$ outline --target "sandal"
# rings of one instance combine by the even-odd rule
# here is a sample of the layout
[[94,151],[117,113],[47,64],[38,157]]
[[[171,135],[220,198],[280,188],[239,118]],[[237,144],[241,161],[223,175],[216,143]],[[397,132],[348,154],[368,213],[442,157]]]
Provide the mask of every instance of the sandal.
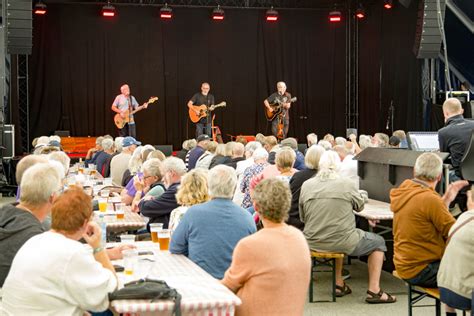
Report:
[[352,291],[349,286],[348,286],[345,282],[343,286],[340,286],[336,284],[336,290],[337,290],[341,291],[339,292],[336,291],[336,297],[342,297],[344,296],[352,293]]
[[[377,293],[372,292],[369,290],[367,290],[367,294],[371,296],[369,297],[366,298],[366,302],[370,304],[377,304],[392,303],[396,302],[396,298],[393,297],[389,294],[380,289],[381,290]],[[387,299],[383,300],[382,297],[384,293],[387,295]]]

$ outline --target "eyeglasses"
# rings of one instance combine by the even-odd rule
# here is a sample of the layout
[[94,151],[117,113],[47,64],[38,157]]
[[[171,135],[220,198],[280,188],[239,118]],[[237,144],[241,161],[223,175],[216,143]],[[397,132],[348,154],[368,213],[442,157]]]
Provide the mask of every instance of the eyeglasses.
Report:
[[153,176],[144,176],[143,179],[144,180],[151,177],[155,177]]

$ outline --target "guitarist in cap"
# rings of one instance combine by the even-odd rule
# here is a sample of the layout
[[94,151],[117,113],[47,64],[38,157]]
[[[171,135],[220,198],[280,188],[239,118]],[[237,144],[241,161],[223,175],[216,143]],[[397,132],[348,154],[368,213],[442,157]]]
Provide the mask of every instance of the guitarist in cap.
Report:
[[[279,139],[284,139],[287,135],[289,127],[289,110],[291,106],[291,94],[286,91],[286,83],[281,81],[277,83],[277,92],[273,93],[268,98],[264,100],[264,104],[267,109],[267,111],[272,112],[279,109],[271,106],[272,105],[281,105],[281,113],[275,116],[272,121],[272,134]],[[279,128],[279,123],[280,125],[280,131]]]
[[[194,106],[206,105],[208,107],[215,104],[215,100],[213,94],[209,94],[210,88],[209,83],[205,82],[201,86],[201,92],[194,94],[187,104],[188,108],[193,111],[195,111],[198,116],[200,112],[193,107]],[[211,124],[211,119],[209,113],[206,117],[202,117],[196,124],[196,138],[203,134],[207,134],[210,137],[212,137]]]
[[127,119],[128,115],[129,122],[119,129],[119,136],[123,137],[130,136],[136,138],[136,127],[132,111],[137,112],[148,107],[148,102],[140,106],[136,100],[134,96],[130,95],[130,90],[129,85],[125,84],[120,87],[121,94],[117,95],[111,107],[112,111],[118,113],[123,119]]

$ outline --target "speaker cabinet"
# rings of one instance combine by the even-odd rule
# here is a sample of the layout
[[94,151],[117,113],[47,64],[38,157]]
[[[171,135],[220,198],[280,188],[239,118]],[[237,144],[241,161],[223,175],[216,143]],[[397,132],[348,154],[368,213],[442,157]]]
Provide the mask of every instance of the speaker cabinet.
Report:
[[23,54],[21,55],[31,54],[32,46],[32,0],[7,0],[7,10],[6,29],[7,33],[6,37],[7,53],[10,54]]
[[[440,29],[438,25],[438,20],[437,0],[420,0],[419,5],[417,22],[414,48],[414,52],[417,58],[438,58],[441,46],[442,39]],[[445,0],[439,0],[441,9],[441,14],[444,21],[446,3]]]
[[2,134],[3,138],[3,147],[5,147],[2,152],[3,159],[10,159],[14,157],[15,155],[15,134],[14,125],[4,125],[4,129]]

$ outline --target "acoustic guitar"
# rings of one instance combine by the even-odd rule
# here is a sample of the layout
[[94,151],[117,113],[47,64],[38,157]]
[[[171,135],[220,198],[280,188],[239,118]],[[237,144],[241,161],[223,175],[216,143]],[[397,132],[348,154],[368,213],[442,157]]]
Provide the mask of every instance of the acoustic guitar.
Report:
[[120,129],[124,127],[125,125],[131,121],[131,115],[132,115],[141,110],[147,108],[149,104],[156,102],[158,99],[158,97],[151,97],[149,100],[140,106],[139,106],[131,112],[127,109],[127,110],[123,112],[125,117],[123,118],[118,112],[114,117],[114,122],[116,126]]
[[[267,108],[265,106],[265,115],[268,121],[273,121],[273,119],[281,113],[283,109],[283,104],[287,102],[282,102],[278,99],[275,99],[275,103],[271,104],[270,105],[273,111],[271,111]],[[296,102],[298,98],[294,97],[287,101],[290,103]]]
[[[221,102],[221,103],[214,105],[209,106],[209,107],[205,105],[195,106],[193,105],[189,110],[189,116],[192,122],[194,123],[198,123],[200,119],[205,117],[209,114],[208,113],[214,110],[219,107],[224,107],[226,106],[226,102]],[[199,114],[195,114],[197,113],[194,111],[199,111]]]

